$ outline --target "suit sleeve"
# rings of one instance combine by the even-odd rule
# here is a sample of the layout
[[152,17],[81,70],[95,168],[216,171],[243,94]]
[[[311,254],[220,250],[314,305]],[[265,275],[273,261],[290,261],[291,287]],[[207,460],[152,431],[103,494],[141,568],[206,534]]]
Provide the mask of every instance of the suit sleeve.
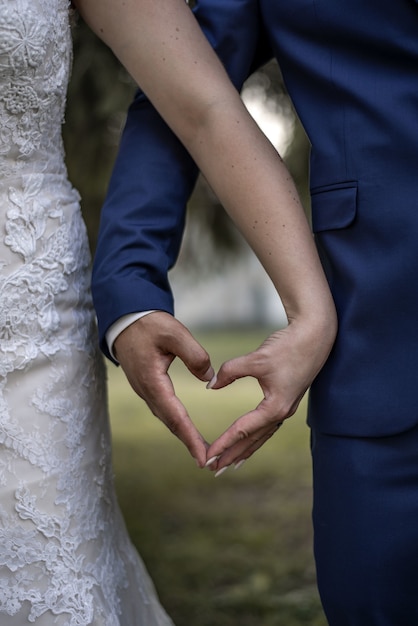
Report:
[[[97,247],[93,267],[92,292],[98,320],[101,348],[110,357],[105,338],[106,331],[120,317],[133,312],[156,309],[173,313],[174,305],[167,273],[176,261],[183,236],[186,204],[195,184],[198,172],[192,159],[143,94],[139,90],[129,110],[108,190],[102,210]],[[235,86],[239,89],[254,68],[269,58],[268,44],[261,31],[258,2],[254,0],[200,0],[193,10],[205,34],[224,64]]]

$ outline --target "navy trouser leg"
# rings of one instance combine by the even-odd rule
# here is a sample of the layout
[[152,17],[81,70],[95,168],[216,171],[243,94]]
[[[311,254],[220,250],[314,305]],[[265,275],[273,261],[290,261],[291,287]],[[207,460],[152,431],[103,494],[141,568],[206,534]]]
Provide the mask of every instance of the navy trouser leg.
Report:
[[325,435],[312,431],[312,444],[314,485],[314,546],[319,589],[325,612],[330,626],[418,626],[418,427],[410,431],[391,437],[362,439]]

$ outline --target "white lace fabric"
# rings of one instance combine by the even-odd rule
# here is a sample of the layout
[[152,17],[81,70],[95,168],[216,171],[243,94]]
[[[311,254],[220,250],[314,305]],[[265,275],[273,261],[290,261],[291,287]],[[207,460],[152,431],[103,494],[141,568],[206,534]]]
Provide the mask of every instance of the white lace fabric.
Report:
[[0,625],[21,626],[34,623],[39,626],[168,626],[172,624],[159,604],[146,570],[129,540],[114,496],[104,366],[97,348],[96,328],[89,289],[89,253],[84,223],[81,218],[78,194],[67,180],[61,133],[71,58],[71,41],[68,0],[0,0],[0,519]]

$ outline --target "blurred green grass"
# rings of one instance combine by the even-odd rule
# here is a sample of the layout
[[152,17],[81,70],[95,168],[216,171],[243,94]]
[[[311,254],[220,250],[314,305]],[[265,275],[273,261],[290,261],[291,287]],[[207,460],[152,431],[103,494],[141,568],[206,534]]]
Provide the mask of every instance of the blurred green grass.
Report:
[[[231,468],[218,478],[207,470],[198,470],[185,449],[149,411],[141,400],[137,399],[120,369],[109,365],[109,398],[114,445],[114,465],[118,497],[130,534],[153,578],[162,602],[177,626],[326,626],[316,589],[312,550],[311,505],[311,477],[308,428],[305,423],[306,401],[302,402],[300,409],[264,447],[237,472]],[[176,390],[198,427],[208,440],[212,440],[234,419],[256,405],[261,396],[257,383],[251,379],[239,380],[227,390],[209,391],[191,376],[180,363],[175,363],[171,370]],[[195,334],[211,355],[215,369],[225,360],[253,349],[269,334],[268,330],[225,330]]]

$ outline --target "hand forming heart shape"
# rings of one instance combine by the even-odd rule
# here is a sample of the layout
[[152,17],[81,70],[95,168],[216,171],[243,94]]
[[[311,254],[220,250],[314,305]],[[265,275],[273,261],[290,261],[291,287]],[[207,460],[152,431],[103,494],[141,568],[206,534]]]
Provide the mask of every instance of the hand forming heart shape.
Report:
[[[336,333],[324,328],[318,329],[306,323],[291,322],[287,327],[272,334],[253,352],[225,362],[216,375],[206,351],[194,338],[184,325],[168,313],[158,311],[141,318],[124,330],[115,341],[114,351],[131,385],[138,395],[145,400],[150,409],[186,446],[199,467],[207,467],[218,472],[225,467],[246,460],[273,435],[284,420],[294,414],[303,396],[328,356]],[[168,370],[176,356],[182,360],[192,374],[200,380],[207,382],[210,389],[220,389],[243,377],[250,376],[257,379],[264,397],[257,407],[237,419],[212,444],[208,444],[194,425],[185,407],[176,395]]]

